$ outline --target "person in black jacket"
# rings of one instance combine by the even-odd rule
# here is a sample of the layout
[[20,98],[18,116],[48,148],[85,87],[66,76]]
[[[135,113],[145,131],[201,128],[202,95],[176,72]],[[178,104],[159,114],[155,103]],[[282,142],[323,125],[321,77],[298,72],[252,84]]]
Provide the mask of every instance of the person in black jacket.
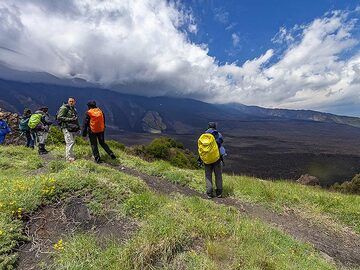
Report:
[[25,107],[24,112],[20,120],[19,126],[19,130],[26,136],[26,144],[25,146],[33,149],[34,147],[34,138],[28,125],[30,117],[31,117],[32,113],[32,112],[30,109],[26,108]]
[[98,142],[107,153],[112,159],[116,159],[115,155],[106,143],[104,138],[105,126],[105,117],[102,111],[96,105],[96,101],[89,101],[87,104],[89,110],[85,114],[83,123],[82,134],[83,137],[89,136],[90,143],[92,150],[93,155],[96,162],[99,163],[101,162],[100,156],[98,148]]

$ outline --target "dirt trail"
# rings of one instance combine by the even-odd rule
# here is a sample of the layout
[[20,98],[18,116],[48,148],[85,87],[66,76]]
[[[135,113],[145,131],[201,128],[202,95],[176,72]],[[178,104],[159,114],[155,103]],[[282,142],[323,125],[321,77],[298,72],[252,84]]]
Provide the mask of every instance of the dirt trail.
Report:
[[[354,233],[342,231],[334,233],[332,230],[318,224],[314,224],[307,220],[302,218],[291,212],[279,214],[272,211],[262,206],[244,202],[231,198],[212,198],[215,203],[234,207],[251,217],[257,218],[278,228],[297,239],[303,242],[310,243],[322,254],[325,259],[336,263],[338,267],[360,267],[360,236]],[[112,166],[122,171],[127,174],[141,178],[150,188],[159,193],[164,194],[169,194],[174,192],[189,196],[196,196],[206,199],[205,195],[198,192],[187,187],[172,183],[162,178],[149,175],[140,172],[133,169],[122,166]]]

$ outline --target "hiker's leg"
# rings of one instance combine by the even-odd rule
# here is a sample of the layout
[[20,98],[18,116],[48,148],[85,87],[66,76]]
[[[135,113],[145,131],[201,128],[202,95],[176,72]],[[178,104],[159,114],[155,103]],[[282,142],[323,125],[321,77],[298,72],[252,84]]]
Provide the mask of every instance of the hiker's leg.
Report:
[[45,147],[47,142],[47,137],[48,139],[49,132],[45,131],[43,133],[43,137],[44,151],[48,152]]
[[34,148],[34,136],[33,136],[31,131],[29,129],[28,132],[27,130],[25,134],[26,136],[27,142],[26,146],[32,148]]
[[222,183],[222,167],[221,162],[219,159],[214,165],[214,170],[216,186],[216,196],[218,196],[222,195],[223,186]]
[[46,137],[45,132],[41,131],[37,131],[36,134],[36,136],[38,140],[38,150],[39,154],[44,154],[48,152],[45,149],[45,141]]
[[31,140],[32,140],[31,136],[30,131],[25,131],[26,141],[26,147],[32,147],[30,146],[31,144]]
[[106,143],[105,140],[104,136],[104,132],[101,132],[96,134],[99,141],[99,143],[106,152],[106,153],[112,157],[113,155],[114,157],[114,154]]
[[73,133],[69,132],[67,129],[63,129],[63,132],[66,145],[65,152],[65,156],[66,160],[69,160],[74,159],[73,147],[75,142],[75,139]]
[[0,135],[0,144],[3,144],[5,140],[5,135]]
[[31,131],[31,135],[32,137],[34,142],[34,146],[37,146],[38,144],[38,139],[35,131],[33,130]]
[[89,139],[93,155],[94,159],[98,162],[100,160],[100,156],[98,148],[97,139],[97,138],[96,134],[90,133],[89,134]]
[[210,196],[212,196],[213,189],[212,182],[212,167],[211,163],[210,165],[205,164],[204,166],[205,168],[205,172],[206,188],[206,193]]

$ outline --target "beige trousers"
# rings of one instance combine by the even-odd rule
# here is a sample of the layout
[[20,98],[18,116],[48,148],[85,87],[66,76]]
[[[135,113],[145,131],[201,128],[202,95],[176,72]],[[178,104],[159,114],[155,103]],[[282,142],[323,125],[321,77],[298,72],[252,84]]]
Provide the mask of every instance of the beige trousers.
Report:
[[70,132],[66,129],[62,129],[63,132],[66,145],[65,152],[65,156],[66,160],[72,159],[76,158],[75,157],[73,149],[75,142],[76,132]]

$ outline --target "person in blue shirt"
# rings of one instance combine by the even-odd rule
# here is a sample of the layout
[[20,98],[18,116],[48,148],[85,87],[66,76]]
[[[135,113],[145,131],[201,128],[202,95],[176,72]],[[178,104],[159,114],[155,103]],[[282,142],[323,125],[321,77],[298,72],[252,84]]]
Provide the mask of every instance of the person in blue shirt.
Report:
[[0,144],[3,144],[5,140],[7,134],[11,132],[11,129],[10,128],[4,119],[0,118]]

